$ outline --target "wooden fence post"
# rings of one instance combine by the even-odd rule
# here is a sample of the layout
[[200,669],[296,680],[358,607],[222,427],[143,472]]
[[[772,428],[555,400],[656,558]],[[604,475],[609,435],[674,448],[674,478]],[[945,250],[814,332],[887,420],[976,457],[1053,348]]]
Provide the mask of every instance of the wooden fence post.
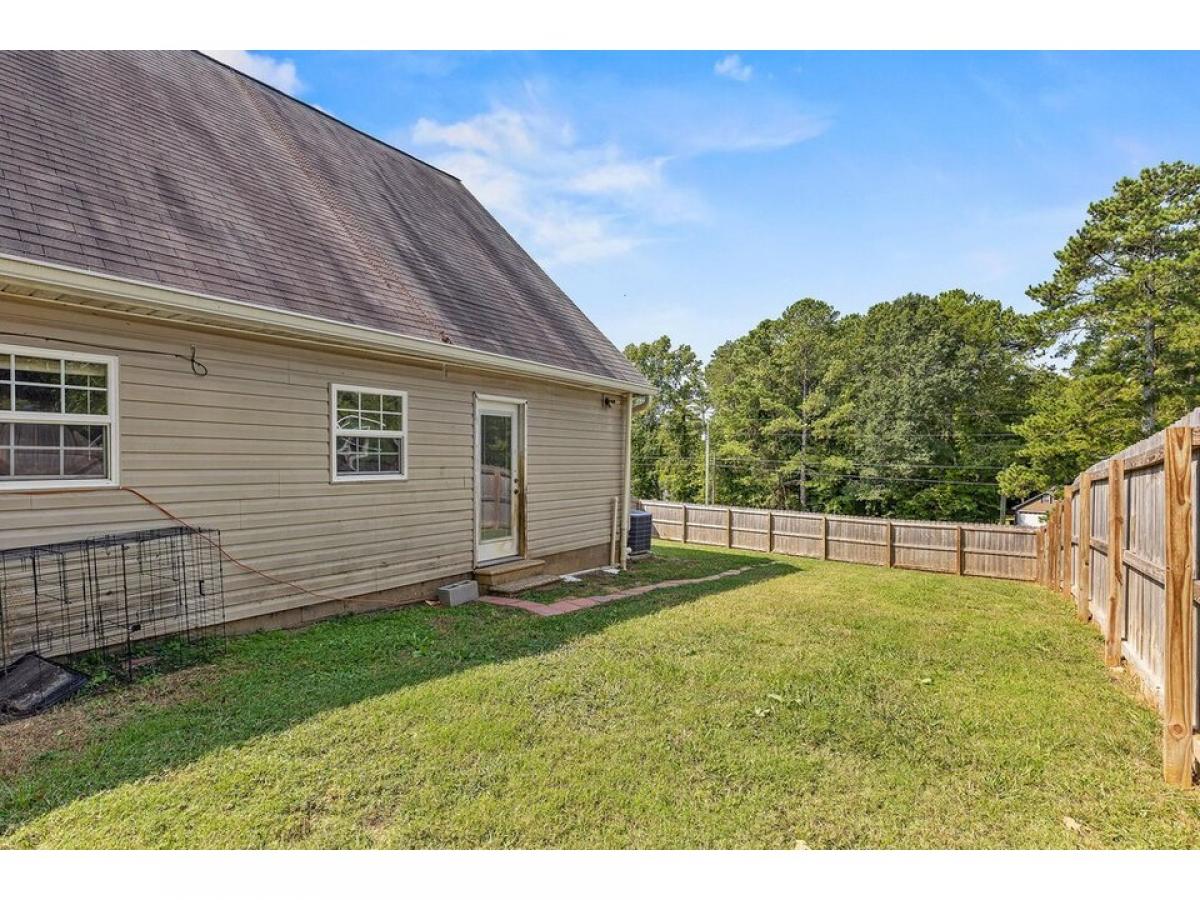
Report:
[[1046,583],[1046,559],[1045,550],[1046,542],[1045,538],[1046,530],[1044,525],[1039,527],[1035,534],[1036,581],[1044,587]]
[[965,575],[965,560],[964,531],[961,525],[956,527],[956,571],[959,576]]
[[1047,568],[1046,573],[1046,589],[1054,589],[1057,553],[1057,534],[1056,530],[1057,506],[1053,503],[1047,515],[1046,538]]
[[1040,528],[1039,533],[1041,549],[1041,566],[1039,574],[1039,581],[1043,587],[1048,587],[1049,583],[1050,537],[1050,513],[1047,512],[1045,520]]
[[1067,532],[1066,528],[1067,520],[1067,503],[1062,500],[1058,500],[1058,582],[1055,588],[1061,595],[1063,583],[1067,581]]
[[1164,436],[1165,532],[1165,565],[1164,710],[1163,768],[1165,780],[1173,785],[1192,786],[1195,753],[1193,735],[1194,691],[1194,635],[1192,619],[1194,568],[1192,543],[1194,487],[1192,473],[1192,429],[1188,427],[1170,427]]
[[1046,535],[1049,539],[1048,551],[1050,559],[1050,570],[1045,574],[1049,576],[1049,583],[1045,585],[1052,590],[1057,590],[1058,584],[1058,503],[1050,507],[1050,515],[1046,529]]
[[727,515],[726,522],[726,544],[727,548],[732,548],[733,544],[733,510],[731,507],[726,510]]
[[1082,621],[1087,621],[1090,615],[1091,583],[1091,476],[1085,473],[1081,478],[1078,525],[1079,537],[1079,561],[1078,570],[1079,574],[1076,584],[1076,607],[1077,617]]
[[1061,592],[1064,597],[1071,598],[1074,586],[1074,579],[1075,569],[1073,557],[1073,506],[1074,488],[1069,484],[1064,490],[1063,536],[1064,554],[1063,578],[1061,588]]
[[774,552],[774,515],[773,511],[768,511],[768,527],[767,531],[768,541],[768,552]]
[[1057,533],[1056,529],[1057,511],[1057,506],[1053,504],[1048,514],[1047,535],[1047,551],[1048,557],[1047,588],[1052,590],[1055,584],[1057,552]]
[[829,525],[828,516],[822,515],[822,522],[821,551],[821,557],[824,561],[828,559],[828,547]]
[[1066,573],[1066,567],[1064,547],[1065,541],[1064,527],[1066,514],[1064,501],[1060,499],[1057,521],[1057,549],[1058,555],[1057,566],[1056,591],[1061,593]]
[[1109,461],[1108,480],[1108,507],[1107,552],[1108,573],[1107,584],[1107,610],[1105,628],[1105,663],[1109,666],[1119,666],[1121,659],[1121,643],[1123,632],[1121,621],[1124,614],[1123,583],[1124,499],[1124,464],[1121,458],[1114,458]]
[[1048,513],[1047,522],[1045,529],[1045,568],[1043,580],[1043,584],[1048,590],[1051,586],[1052,575],[1053,567],[1053,536],[1052,525]]
[[889,568],[894,567],[895,562],[894,541],[894,531],[892,522],[889,519],[886,523],[886,551],[887,559],[886,564]]
[[688,543],[688,508],[686,503],[681,503],[682,515],[682,543]]

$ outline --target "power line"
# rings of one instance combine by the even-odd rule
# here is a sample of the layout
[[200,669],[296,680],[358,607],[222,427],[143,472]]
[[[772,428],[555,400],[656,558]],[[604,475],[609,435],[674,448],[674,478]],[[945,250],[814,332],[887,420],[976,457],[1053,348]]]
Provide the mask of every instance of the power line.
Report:
[[[872,462],[861,460],[845,460],[850,464],[867,468],[911,468],[953,470],[973,470],[998,472],[1004,469],[1006,465],[985,465],[917,463],[892,463]],[[744,457],[727,456],[712,458],[715,463],[735,463],[745,461],[801,465],[813,468],[820,468],[823,463],[827,463],[827,459],[817,460],[798,460],[790,458]],[[662,459],[670,459],[682,461],[702,461],[705,457],[698,455],[677,456],[673,454],[645,454],[634,456],[639,461],[652,461]]]
[[[836,472],[831,474],[834,479],[845,479],[861,481],[876,481],[886,483],[913,483],[943,485],[996,487],[999,483],[994,481],[969,481],[945,479],[929,479],[892,476],[854,475],[856,474]],[[738,468],[735,464],[719,463],[715,467],[726,469]]]
[[[1034,415],[1034,411],[1013,409],[1005,410],[979,410],[961,409],[954,410],[949,414],[951,418],[972,416],[977,417],[993,418],[1006,417],[1027,418]],[[775,414],[769,410],[758,410],[756,414],[760,418],[772,418]],[[674,409],[683,409],[683,407],[670,407]]]
[[[865,468],[913,468],[954,470],[958,469],[969,470],[991,471],[996,472],[1003,470],[1007,466],[999,465],[984,466],[978,465],[969,465],[921,463],[887,463],[858,460],[845,460],[850,464]],[[720,462],[736,462],[742,459],[757,459],[764,462],[781,463],[792,463],[817,468],[821,468],[821,463],[826,461],[815,462],[806,460],[778,459],[755,457],[719,457]]]
[[[981,480],[971,481],[952,479],[919,478],[891,475],[856,474],[835,469],[822,469],[814,464],[806,464],[808,468],[820,475],[823,470],[827,478],[886,483],[902,483],[986,487],[998,487],[998,482],[991,480]],[[713,463],[714,468],[730,470],[747,466],[758,465],[766,469],[770,463],[777,463],[777,461],[754,458],[747,458],[740,460],[718,460]],[[647,464],[664,457],[651,458],[635,457],[631,460],[637,464]]]
[[[949,429],[945,432],[908,434],[906,437],[940,440],[950,439],[960,443],[977,438],[1004,438],[1012,440],[1025,440],[1023,436],[1013,431],[988,432],[960,431]],[[802,437],[805,432],[798,430],[766,431],[724,430],[715,426],[712,430],[724,436],[732,436],[750,439],[769,439],[779,437]],[[1067,430],[1057,431],[1039,430],[1039,434],[1046,437],[1064,436],[1068,434]],[[813,433],[810,429],[808,437],[813,438]]]

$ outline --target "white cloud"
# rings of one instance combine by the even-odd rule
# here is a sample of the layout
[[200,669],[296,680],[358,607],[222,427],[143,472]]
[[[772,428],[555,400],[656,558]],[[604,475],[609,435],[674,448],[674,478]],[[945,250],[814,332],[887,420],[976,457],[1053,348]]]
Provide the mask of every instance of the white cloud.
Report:
[[419,119],[413,128],[412,139],[419,144],[444,145],[458,150],[475,151],[489,155],[526,156],[536,151],[537,143],[531,131],[531,124],[527,117],[512,110],[502,108],[489,113],[456,123],[442,124],[426,118]]
[[239,50],[206,50],[207,55],[290,95],[296,95],[305,89],[299,77],[294,63],[290,60],[278,60],[265,54]]
[[743,82],[749,81],[753,74],[753,67],[742,62],[740,55],[735,53],[727,56],[718,61],[714,66],[714,73],[720,76]]
[[733,102],[716,98],[708,91],[683,90],[666,86],[620,97],[601,112],[612,121],[620,121],[625,132],[639,134],[642,141],[672,159],[719,153],[734,153],[779,150],[815,138],[829,129],[833,121],[830,112],[799,100],[794,94],[766,89],[742,96]]
[[[764,91],[738,104],[714,104],[706,94],[658,86],[635,92],[592,94],[582,103],[574,99],[567,108],[553,103],[552,90],[537,82],[525,82],[512,101],[496,103],[486,112],[456,120],[418,119],[410,128],[389,137],[396,146],[413,147],[430,162],[458,176],[495,215],[546,265],[588,262],[625,255],[644,244],[671,236],[680,226],[709,220],[709,210],[698,192],[680,184],[678,174],[689,161],[704,155],[778,150],[816,137],[829,127],[830,119],[797,103],[794,97]],[[604,138],[596,139],[576,127],[575,119],[582,109]]]
[[710,122],[682,138],[683,147],[691,154],[777,150],[803,142],[819,136],[829,128],[829,121],[819,116],[797,113],[781,116],[773,120],[765,118],[755,122],[752,114],[730,116],[723,120]]
[[574,190],[587,194],[625,193],[656,188],[662,183],[661,171],[666,159],[661,158],[647,161],[603,163],[580,174],[569,183]]
[[476,196],[524,241],[528,241],[535,254],[549,265],[583,263],[623,255],[655,237],[653,227],[697,220],[704,215],[700,202],[689,192],[672,185],[664,174],[667,158],[639,158],[628,155],[615,142],[582,142],[570,121],[543,111],[499,106],[486,113],[450,123],[420,118],[408,134],[393,135],[393,143],[400,145],[410,142],[433,151],[430,161],[462,178]]

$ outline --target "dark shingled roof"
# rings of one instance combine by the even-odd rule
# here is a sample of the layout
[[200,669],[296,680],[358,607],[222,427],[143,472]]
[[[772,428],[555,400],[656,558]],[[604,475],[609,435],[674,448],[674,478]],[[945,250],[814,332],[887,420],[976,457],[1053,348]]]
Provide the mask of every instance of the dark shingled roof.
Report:
[[0,52],[0,252],[432,340],[638,384],[645,380],[457,179],[198,53],[138,52]]

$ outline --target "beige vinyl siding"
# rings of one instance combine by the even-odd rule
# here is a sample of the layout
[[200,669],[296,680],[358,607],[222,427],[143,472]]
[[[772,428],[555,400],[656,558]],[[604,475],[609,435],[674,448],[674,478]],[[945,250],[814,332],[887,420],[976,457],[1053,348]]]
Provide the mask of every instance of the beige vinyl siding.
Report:
[[[343,598],[470,572],[474,554],[474,395],[478,392],[527,400],[527,555],[537,557],[609,542],[612,498],[623,492],[624,419],[621,401],[605,407],[601,393],[538,381],[346,355],[0,297],[0,330],[127,349],[93,349],[120,359],[121,479],[193,524],[221,529],[225,549],[244,562],[315,591]],[[408,481],[330,483],[330,382],[408,391]],[[15,547],[168,524],[161,514],[122,490],[28,494],[0,492],[0,546]],[[263,614],[319,601],[226,565],[227,610],[231,618]],[[197,378],[186,360],[135,351],[150,350],[188,354],[193,344],[209,375]],[[6,335],[6,343],[84,351],[90,347]]]

